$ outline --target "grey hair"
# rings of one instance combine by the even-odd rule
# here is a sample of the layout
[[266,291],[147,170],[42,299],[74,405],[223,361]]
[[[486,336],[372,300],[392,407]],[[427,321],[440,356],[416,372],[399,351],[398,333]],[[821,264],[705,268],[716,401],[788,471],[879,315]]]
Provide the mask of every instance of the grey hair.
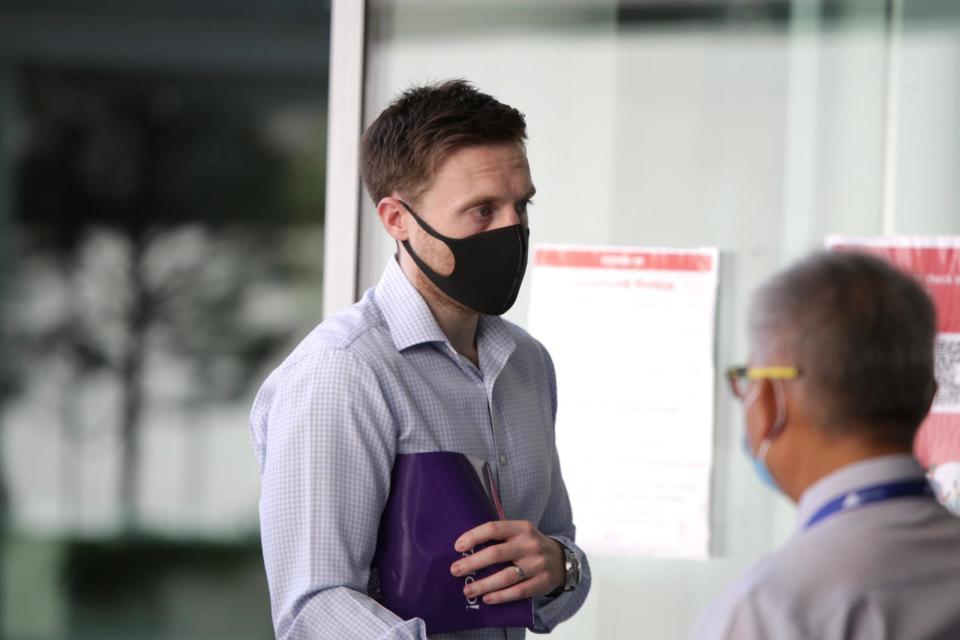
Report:
[[816,253],[774,276],[757,290],[752,299],[749,320],[753,357],[760,364],[799,366],[808,407],[821,428],[836,435],[856,435],[874,443],[909,446],[927,412],[934,389],[934,345],[936,333],[936,312],[929,296],[914,278],[866,252],[841,251]]

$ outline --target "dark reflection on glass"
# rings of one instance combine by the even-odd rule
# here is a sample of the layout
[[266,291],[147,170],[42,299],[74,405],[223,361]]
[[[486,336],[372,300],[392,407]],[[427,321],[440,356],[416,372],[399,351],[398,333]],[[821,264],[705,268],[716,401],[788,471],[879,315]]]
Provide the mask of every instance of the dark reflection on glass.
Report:
[[[324,188],[326,71],[314,48],[267,51],[274,64],[250,65],[251,53],[236,41],[226,50],[190,69],[181,56],[169,69],[159,61],[144,70],[121,63],[59,60],[23,54],[0,60],[4,97],[0,110],[0,140],[6,150],[0,184],[11,185],[0,205],[5,275],[0,295],[4,337],[0,375],[0,471],[4,532],[0,569],[5,587],[0,595],[0,636],[15,638],[260,638],[272,636],[257,530],[258,477],[248,444],[246,414],[257,384],[319,317]],[[301,35],[308,26],[325,50],[328,13],[294,3],[274,10],[253,1],[233,21],[272,26],[258,32],[259,44],[286,36],[278,26],[306,16],[296,27]],[[190,9],[177,5],[177,20],[190,23]],[[209,42],[197,55],[204,57],[215,47]]]

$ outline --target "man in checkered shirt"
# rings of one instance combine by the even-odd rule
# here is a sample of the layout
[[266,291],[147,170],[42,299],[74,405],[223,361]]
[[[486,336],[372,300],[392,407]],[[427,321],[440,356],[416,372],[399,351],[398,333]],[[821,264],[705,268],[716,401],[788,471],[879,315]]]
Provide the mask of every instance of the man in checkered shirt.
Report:
[[[521,113],[459,80],[409,90],[392,103],[363,134],[361,172],[385,231],[397,241],[397,253],[378,282],[356,305],[320,324],[265,381],[251,413],[252,439],[262,478],[260,510],[263,551],[278,639],[354,638],[424,639],[428,631],[421,619],[403,620],[370,597],[371,564],[376,547],[379,520],[389,495],[392,464],[398,454],[450,450],[489,462],[494,469],[506,519],[465,531],[454,546],[461,553],[489,541],[489,546],[450,565],[452,575],[462,577],[497,562],[511,565],[481,581],[465,581],[464,595],[490,605],[532,597],[534,632],[548,632],[579,610],[590,588],[590,565],[574,541],[575,530],[555,444],[556,385],[553,364],[545,348],[520,328],[498,317],[514,303],[527,265],[528,207],[535,192],[525,153],[526,124]],[[430,638],[523,639],[526,630],[485,628]]]

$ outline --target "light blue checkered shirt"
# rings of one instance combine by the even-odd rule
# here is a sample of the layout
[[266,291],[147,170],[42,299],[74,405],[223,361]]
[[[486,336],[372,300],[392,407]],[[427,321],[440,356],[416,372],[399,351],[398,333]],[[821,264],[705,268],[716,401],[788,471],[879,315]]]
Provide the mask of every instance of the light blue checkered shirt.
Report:
[[[584,554],[574,543],[575,528],[555,446],[556,385],[552,362],[546,350],[522,329],[498,317],[481,316],[478,331],[479,369],[452,348],[423,300],[394,259],[390,261],[378,285],[367,291],[360,302],[320,324],[267,379],[257,396],[251,415],[252,441],[261,472],[260,516],[263,551],[277,636],[283,639],[426,639],[422,620],[402,620],[368,596],[367,590],[381,512],[389,494],[392,463],[396,454],[436,451],[458,452],[494,463],[506,518],[527,520],[577,553],[584,565],[580,588],[553,599],[535,598],[535,631],[546,632],[578,611],[590,587],[590,571]],[[524,638],[524,629],[485,629],[430,638],[487,639]]]

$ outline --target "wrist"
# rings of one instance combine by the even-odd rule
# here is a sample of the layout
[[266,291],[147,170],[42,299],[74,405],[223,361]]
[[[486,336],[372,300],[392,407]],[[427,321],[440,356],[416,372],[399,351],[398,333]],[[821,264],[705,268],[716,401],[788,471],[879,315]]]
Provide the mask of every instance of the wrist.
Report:
[[566,581],[564,544],[554,538],[550,537],[549,539],[552,543],[553,551],[553,557],[555,562],[554,566],[559,568],[554,579],[550,585],[551,589],[549,593],[554,593],[555,591],[562,590]]
[[551,538],[558,545],[562,555],[562,560],[561,565],[563,569],[563,581],[552,591],[546,594],[547,597],[554,598],[566,592],[572,591],[578,587],[580,581],[582,568],[581,562],[575,551],[571,550],[558,540]]

